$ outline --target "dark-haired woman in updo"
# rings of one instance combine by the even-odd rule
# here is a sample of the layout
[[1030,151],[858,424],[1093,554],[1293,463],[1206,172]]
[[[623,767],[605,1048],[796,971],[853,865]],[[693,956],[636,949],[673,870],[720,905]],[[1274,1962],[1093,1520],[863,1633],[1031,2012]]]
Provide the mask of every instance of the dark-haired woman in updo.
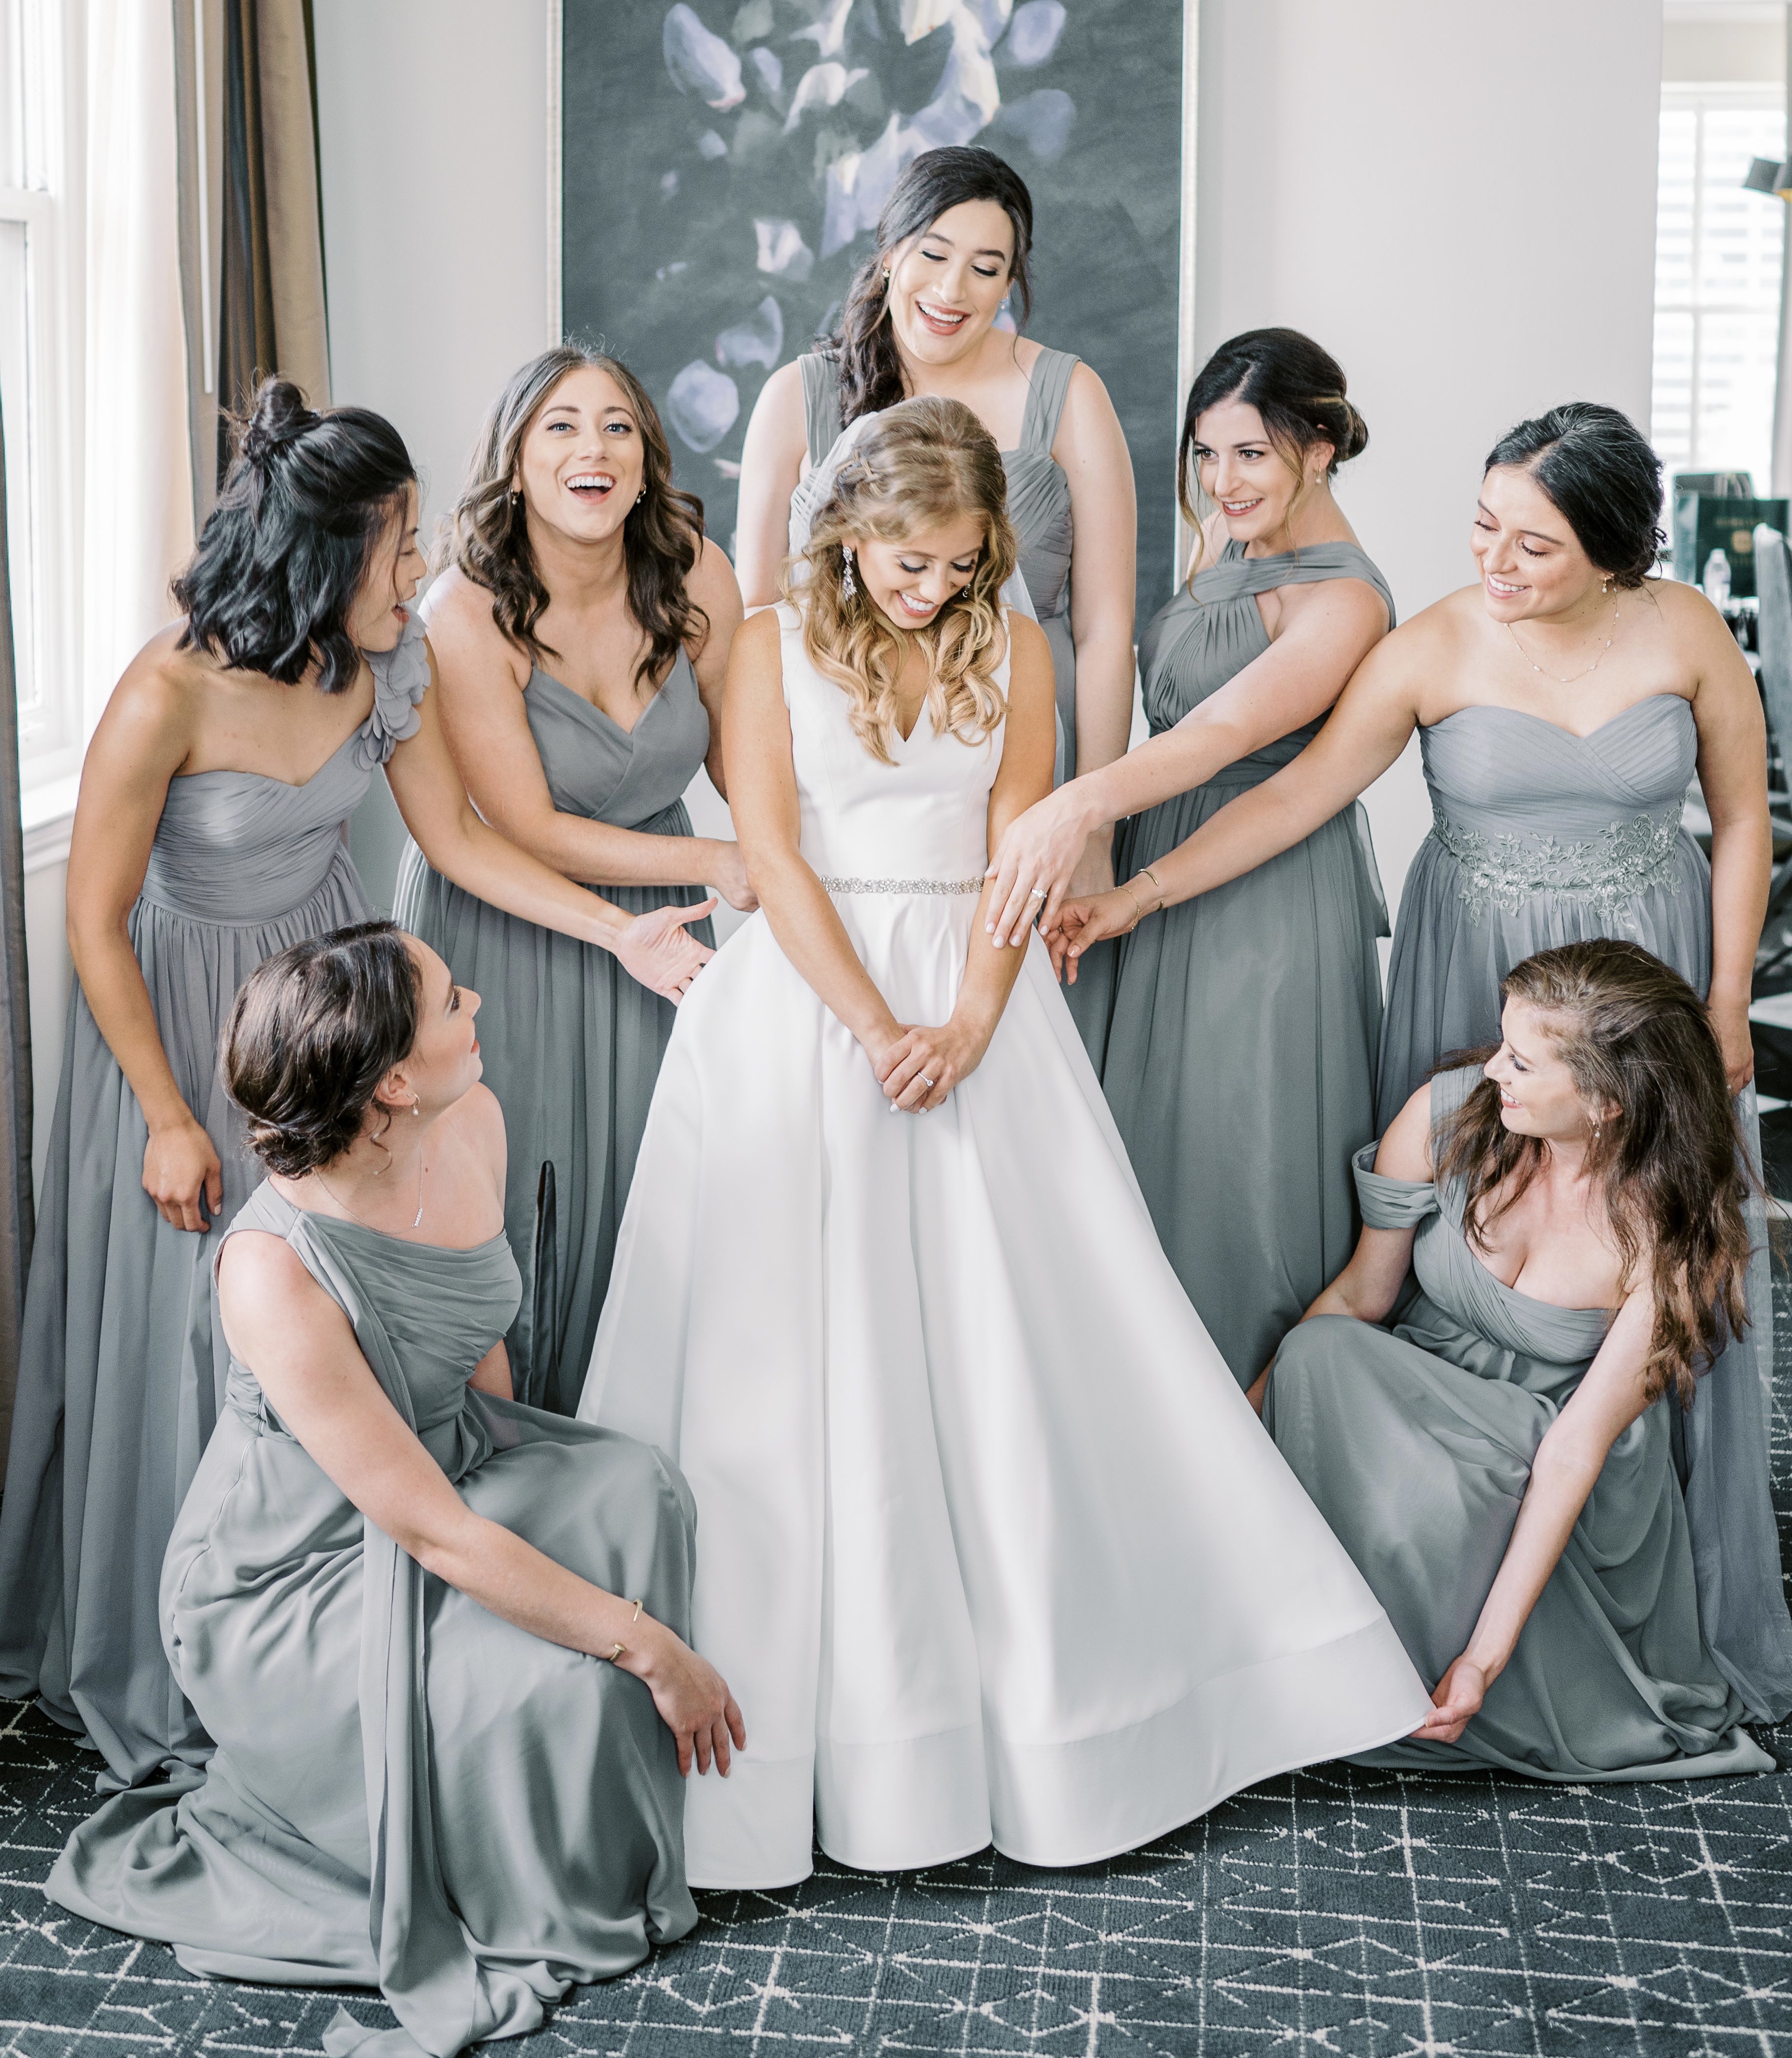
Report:
[[437,721],[429,648],[408,607],[420,576],[415,468],[391,425],[363,409],[312,413],[288,381],[261,388],[239,455],[174,594],[184,618],[153,638],[120,679],[85,757],[68,874],[68,920],[76,976],[23,1324],[18,1388],[0,1528],[0,1693],[38,1694],[56,1719],[85,1730],[120,1782],[187,1772],[209,1747],[168,1670],[155,1610],[154,1569],[219,1409],[224,1362],[210,1309],[209,1230],[235,1214],[260,1178],[232,1134],[217,1053],[224,1015],[240,980],[267,955],[370,913],[341,831],[382,766],[402,814],[435,864],[477,893],[614,950],[637,976],[678,993],[709,953],[684,931],[685,910],[637,917],[584,893],[488,828],[469,803]]
[[[1210,897],[1146,922],[1134,904],[1124,941],[1068,967],[1071,995],[1083,988],[1103,1086],[1167,1254],[1242,1387],[1256,1378],[1278,1337],[1348,1258],[1357,1227],[1347,1161],[1373,1131],[1373,1079],[1381,1011],[1377,935],[1385,932],[1385,910],[1361,811],[1345,808],[1296,846]],[[997,893],[1039,847],[1065,851],[1123,817],[1115,858],[1127,875],[1152,867],[1237,794],[1267,779],[1309,744],[1353,669],[1393,622],[1393,599],[1332,494],[1333,475],[1368,439],[1335,359],[1298,332],[1269,328],[1231,339],[1200,370],[1188,394],[1178,458],[1178,492],[1198,542],[1186,581],[1142,634],[1139,665],[1153,740],[1104,769],[1075,780],[1017,821],[999,848]],[[1029,873],[1020,909],[1036,913],[1043,901]],[[1214,1178],[1217,1165],[1250,1169],[1248,1176]]]
[[519,1288],[503,1228],[504,1122],[480,1075],[477,994],[457,986],[435,953],[383,922],[349,928],[267,960],[242,986],[224,1033],[224,1075],[268,1177],[225,1231],[215,1264],[229,1365],[225,1408],[157,1572],[171,1663],[217,1746],[200,1785],[120,1794],[73,1834],[46,1885],[52,1900],[94,1921],[170,1944],[189,1971],[286,1984],[377,1987],[400,2025],[381,2032],[339,2011],[324,2040],[333,2054],[385,2046],[447,2058],[473,2041],[528,2032],[569,1984],[616,1976],[695,1924],[683,1858],[681,1772],[725,1774],[745,1731],[725,1682],[686,1645],[696,1527],[688,1486],[665,1457],[638,1441],[512,1403],[502,1341]]
[[[1385,1124],[1445,1054],[1495,1039],[1505,973],[1540,948],[1601,936],[1627,938],[1663,959],[1707,999],[1733,1091],[1753,1076],[1747,1005],[1770,867],[1763,717],[1758,689],[1722,618],[1694,587],[1651,578],[1659,538],[1660,465],[1647,443],[1618,410],[1576,402],[1516,427],[1489,455],[1469,538],[1480,578],[1424,610],[1373,649],[1316,741],[1275,777],[1232,802],[1123,892],[1064,904],[1057,934],[1061,954],[1127,928],[1146,910],[1187,902],[1261,866],[1348,807],[1420,732],[1435,822],[1405,880],[1393,948],[1376,1098]],[[1683,1425],[1687,1489],[1709,1639],[1756,1708],[1792,1706],[1792,1631],[1782,1597],[1766,1468],[1766,1411],[1773,1325],[1763,1248],[1750,1276],[1751,1326],[1697,1389]],[[1683,797],[1695,765],[1714,829],[1711,862],[1680,824]],[[1756,1121],[1750,1095],[1740,1116],[1752,1144]]]
[[1414,1737],[1366,1754],[1369,1762],[1424,1771],[1499,1770],[1572,1782],[1770,1772],[1774,1762],[1741,1725],[1762,1714],[1705,1625],[1666,1393],[1688,1396],[1746,1318],[1750,1249],[1738,1132],[1720,1052],[1705,1010],[1685,981],[1635,944],[1603,939],[1549,949],[1505,975],[1500,1047],[1421,1086],[1354,1162],[1365,1227],[1353,1261],[1289,1333],[1260,1388],[1265,1425],[1389,1613],[1434,1698],[1435,1713]]
[[[542,861],[633,913],[697,908],[708,881],[738,909],[755,905],[736,844],[694,837],[682,796],[703,766],[725,793],[720,715],[725,666],[741,603],[727,557],[703,534],[701,504],[672,485],[670,452],[652,401],[614,358],[563,344],[525,364],[492,406],[452,520],[445,569],[423,608],[438,664],[443,727],[469,793],[484,818]],[[507,1341],[519,1398],[566,1414],[576,1408],[610,1275],[615,1238],[674,1011],[665,994],[628,975],[612,955],[512,914],[441,875],[414,840],[401,861],[395,910],[398,920],[440,952],[459,979],[485,993],[486,1078],[503,1107],[511,1142],[506,1223],[523,1277],[523,1296]]]
[[[1107,765],[1126,751],[1131,720],[1137,517],[1132,467],[1122,429],[1102,381],[1087,364],[995,325],[1004,304],[1024,323],[1030,308],[1033,203],[1023,180],[993,152],[971,145],[939,148],[920,154],[894,184],[878,222],[875,251],[855,274],[837,333],[819,350],[776,371],[763,387],[746,435],[740,484],[739,557],[743,594],[749,607],[776,602],[795,514],[806,530],[804,484],[851,423],[912,395],[928,394],[960,400],[984,423],[1002,452],[1026,592],[1053,652],[1059,726],[1058,778]],[[1079,885],[1091,891],[1113,879],[1106,828],[1079,855]]]

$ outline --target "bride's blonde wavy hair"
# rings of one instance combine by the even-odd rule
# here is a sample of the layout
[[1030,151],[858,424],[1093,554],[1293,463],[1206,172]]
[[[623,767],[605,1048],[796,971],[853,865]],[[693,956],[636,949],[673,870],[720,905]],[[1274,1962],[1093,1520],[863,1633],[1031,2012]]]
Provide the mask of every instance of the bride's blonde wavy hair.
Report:
[[[956,400],[924,395],[888,408],[866,431],[836,474],[830,495],[816,513],[806,549],[784,565],[781,590],[801,614],[805,652],[817,669],[845,691],[853,731],[870,755],[892,764],[892,740],[900,737],[896,688],[906,644],[920,643],[928,657],[930,680],[925,709],[938,730],[974,745],[989,736],[1005,717],[1006,701],[992,674],[1003,634],[999,595],[1016,562],[1019,546],[1006,510],[1006,476],[995,441],[971,410]],[[845,542],[861,538],[899,544],[968,514],[985,523],[984,542],[971,579],[924,628],[910,632],[892,623],[863,591],[844,590]]]

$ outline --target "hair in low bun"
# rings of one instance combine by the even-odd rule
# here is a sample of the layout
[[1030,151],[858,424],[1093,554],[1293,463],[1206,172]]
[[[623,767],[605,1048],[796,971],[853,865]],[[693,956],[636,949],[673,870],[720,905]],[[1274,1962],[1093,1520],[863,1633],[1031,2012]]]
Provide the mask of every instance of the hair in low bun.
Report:
[[237,432],[236,454],[189,563],[173,583],[173,596],[186,617],[180,646],[202,648],[224,665],[293,685],[315,670],[315,683],[324,692],[347,691],[359,677],[363,655],[348,630],[350,617],[378,550],[387,542],[416,473],[402,439],[385,418],[361,407],[313,411],[292,381],[277,378],[264,381]]
[[1592,564],[1623,589],[1639,588],[1655,569],[1664,536],[1660,526],[1663,466],[1656,453],[1628,417],[1616,408],[1592,402],[1571,402],[1517,424],[1501,439],[1488,457],[1484,471],[1506,467],[1525,469],[1571,526]]
[[[1232,401],[1256,408],[1273,446],[1297,474],[1301,470],[1306,453],[1320,443],[1332,447],[1326,477],[1334,476],[1339,465],[1360,455],[1369,442],[1368,424],[1346,394],[1346,376],[1336,360],[1310,338],[1291,328],[1272,328],[1242,333],[1220,346],[1197,374],[1188,393],[1178,459],[1177,498],[1186,521],[1198,530],[1202,519],[1194,503],[1198,471],[1194,458],[1199,417],[1217,404]],[[1200,566],[1201,552],[1198,546],[1190,576]]]
[[333,1161],[357,1140],[379,1083],[415,1045],[422,992],[418,967],[403,932],[390,921],[376,921],[348,927],[296,944],[264,961],[244,982],[233,1002],[223,1038],[223,1071],[229,1097],[247,1119],[248,1146],[270,1171],[295,1178]]

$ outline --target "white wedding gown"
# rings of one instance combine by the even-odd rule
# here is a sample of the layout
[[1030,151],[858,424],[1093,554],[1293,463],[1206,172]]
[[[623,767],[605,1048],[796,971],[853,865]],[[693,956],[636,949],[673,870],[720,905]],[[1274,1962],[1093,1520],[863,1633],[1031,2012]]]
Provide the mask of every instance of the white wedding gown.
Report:
[[[1147,1841],[1266,1775],[1389,1742],[1423,1720],[1429,1699],[1380,1607],[1264,1432],[1165,1259],[1095,1077],[1036,936],[982,1065],[932,1114],[892,1116],[863,1051],[788,961],[761,913],[721,948],[681,1006],[640,1150],[581,1414],[662,1447],[683,1468],[699,1509],[693,1641],[729,1680],[749,1733],[729,1778],[688,1781],[685,1839],[693,1886],[782,1886],[811,1872],[813,1833],[839,1862],[877,1872],[938,1864],[987,1845],[1036,1866],[1079,1865]],[[974,748],[921,721],[887,766],[859,745],[841,692],[808,664],[793,610],[783,607],[783,660],[805,859],[823,880],[862,960],[900,1020],[936,1024],[949,1018],[972,936],[1001,733]]]

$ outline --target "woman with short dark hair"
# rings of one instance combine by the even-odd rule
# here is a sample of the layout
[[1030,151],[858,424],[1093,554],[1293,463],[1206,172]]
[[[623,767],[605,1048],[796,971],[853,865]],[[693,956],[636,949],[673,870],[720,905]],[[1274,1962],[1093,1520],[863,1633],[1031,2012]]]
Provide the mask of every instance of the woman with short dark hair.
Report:
[[[427,948],[383,922],[349,928],[267,959],[240,988],[224,1034],[225,1078],[268,1177],[224,1234],[215,1270],[229,1359],[226,1408],[180,1513],[160,1582],[168,1649],[177,1675],[217,1746],[201,1779],[117,1796],[74,1831],[46,1886],[53,1900],[97,1922],[171,1944],[188,1970],[286,1984],[377,1987],[398,2016],[403,2046],[446,2057],[473,2040],[528,2032],[568,1984],[618,1975],[696,1921],[684,1873],[681,1772],[726,1772],[745,1728],[724,1681],[686,1645],[695,1525],[689,1488],[666,1459],[640,1443],[511,1402],[503,1338],[519,1287],[503,1228],[503,1114],[479,1079],[479,1001]],[[375,2033],[340,2012],[324,2041],[341,2053]]]
[[68,925],[76,975],[24,1318],[18,1386],[0,1530],[0,1693],[40,1695],[56,1719],[87,1733],[115,1779],[129,1785],[202,1762],[209,1745],[168,1672],[150,1575],[221,1406],[224,1356],[213,1326],[205,1231],[233,1216],[258,1180],[232,1133],[217,1055],[225,1013],[242,979],[268,954],[371,913],[343,829],[381,767],[407,822],[439,868],[491,901],[606,948],[663,993],[681,992],[708,952],[681,927],[702,908],[632,916],[574,887],[483,824],[466,797],[435,716],[430,650],[409,607],[419,578],[415,473],[398,432],[364,409],[312,412],[289,381],[261,387],[225,487],[175,591],[184,618],[153,638],[120,680],[86,754],[68,872]]
[[1288,1336],[1258,1390],[1276,1444],[1381,1602],[1434,1697],[1435,1713],[1417,1735],[1366,1754],[1369,1762],[1428,1771],[1497,1770],[1568,1782],[1699,1777],[1773,1769],[1742,1722],[1767,1715],[1705,1623],[1665,1395],[1688,1397],[1747,1322],[1748,1188],[1721,1055],[1706,1011],[1687,983],[1635,944],[1599,939],[1540,952],[1506,975],[1500,1046],[1420,1087],[1354,1164],[1365,1223],[1353,1260]]

